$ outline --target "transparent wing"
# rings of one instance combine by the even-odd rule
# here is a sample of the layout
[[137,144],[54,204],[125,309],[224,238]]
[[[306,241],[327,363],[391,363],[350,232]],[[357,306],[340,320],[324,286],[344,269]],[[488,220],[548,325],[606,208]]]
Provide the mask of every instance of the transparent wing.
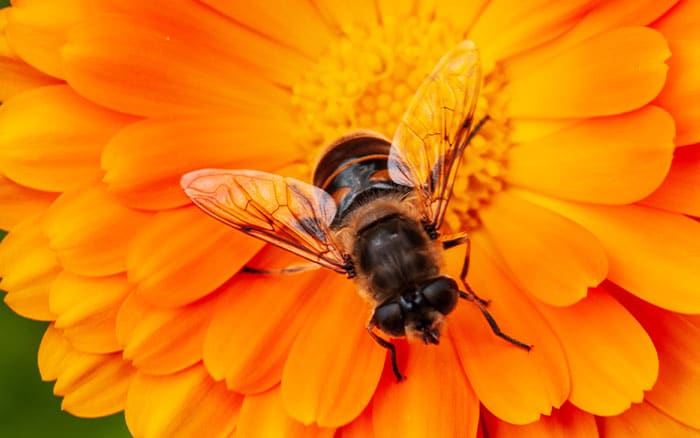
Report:
[[473,123],[472,119],[481,82],[481,76],[478,52],[471,41],[464,41],[445,55],[439,62],[429,77],[422,83],[402,119],[394,135],[388,165],[391,178],[396,183],[413,187],[419,198],[425,223],[434,225],[436,229],[440,227],[450,196],[462,154],[468,143]]
[[185,174],[181,179],[181,185],[188,197],[205,212],[224,223],[245,233],[273,244],[337,272],[345,273],[343,253],[334,242],[329,226],[336,212],[336,205],[329,194],[317,187],[294,179],[263,172],[248,170],[203,169]]

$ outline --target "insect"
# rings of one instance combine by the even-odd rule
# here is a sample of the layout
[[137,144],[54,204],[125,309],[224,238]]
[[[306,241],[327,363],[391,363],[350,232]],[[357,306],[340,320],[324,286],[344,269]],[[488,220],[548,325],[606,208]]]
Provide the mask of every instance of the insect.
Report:
[[[532,347],[503,333],[487,309],[488,302],[478,297],[466,282],[469,257],[469,241],[466,233],[443,237],[439,234],[463,152],[486,118],[477,123],[473,120],[481,79],[478,53],[471,41],[464,41],[446,54],[419,88],[398,126],[392,142],[371,130],[349,133],[329,146],[316,165],[312,185],[292,178],[253,170],[202,169],[185,174],[180,183],[189,198],[206,213],[238,230],[273,244],[355,280],[360,294],[374,310],[366,328],[374,340],[390,352],[393,371],[398,381],[404,379],[397,365],[395,345],[375,331],[390,337],[406,337],[429,344],[438,344],[445,318],[455,307],[459,298],[476,303],[494,333],[512,344],[527,350]],[[467,254],[460,278],[465,290],[461,290],[454,279],[441,273],[443,250],[461,244],[467,244]]]

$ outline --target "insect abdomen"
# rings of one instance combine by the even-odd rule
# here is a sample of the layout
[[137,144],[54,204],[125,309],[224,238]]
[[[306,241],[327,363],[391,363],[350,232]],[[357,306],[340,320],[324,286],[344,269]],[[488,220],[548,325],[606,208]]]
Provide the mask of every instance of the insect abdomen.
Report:
[[394,183],[389,176],[387,162],[391,146],[390,142],[379,134],[367,131],[353,133],[341,138],[328,147],[317,164],[314,173],[314,184],[329,193],[334,199],[338,207],[332,227],[338,227],[354,208],[373,199],[392,195],[409,193],[411,188]]

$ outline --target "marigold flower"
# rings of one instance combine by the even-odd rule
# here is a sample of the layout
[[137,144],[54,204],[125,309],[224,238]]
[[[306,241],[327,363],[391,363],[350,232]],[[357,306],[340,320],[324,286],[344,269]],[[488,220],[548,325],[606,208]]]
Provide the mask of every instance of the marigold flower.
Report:
[[[0,246],[0,272],[7,305],[22,316],[50,322],[37,359],[43,380],[56,380],[54,392],[63,398],[63,408],[77,416],[95,417],[123,411],[134,436],[213,435],[385,437],[462,436],[700,436],[700,291],[700,117],[697,104],[700,0],[631,1],[627,0],[421,2],[316,0],[276,2],[71,0],[60,2],[21,0],[1,13],[4,36],[0,43],[0,227],[10,232]],[[241,274],[242,266],[283,267],[299,259],[212,221],[191,204],[178,185],[181,174],[203,167],[250,168],[308,179],[315,157],[327,143],[353,128],[373,129],[390,136],[416,88],[444,52],[466,38],[480,49],[484,79],[477,114],[491,117],[467,149],[446,221],[450,230],[469,230],[473,243],[469,280],[505,331],[536,346],[529,354],[495,337],[474,306],[460,302],[438,347],[397,342],[406,382],[395,383],[386,354],[364,331],[369,312],[351,282],[332,272],[318,271],[287,276]],[[450,270],[459,271],[464,254],[457,249],[446,252]]]

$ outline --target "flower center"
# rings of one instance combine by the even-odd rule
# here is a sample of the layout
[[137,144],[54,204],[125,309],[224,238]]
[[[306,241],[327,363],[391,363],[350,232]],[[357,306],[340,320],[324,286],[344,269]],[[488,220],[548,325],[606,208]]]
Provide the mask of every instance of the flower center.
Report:
[[[318,62],[293,89],[293,101],[297,118],[297,141],[304,157],[315,157],[319,150],[342,135],[357,129],[367,129],[379,132],[390,138],[419,86],[428,75],[442,55],[461,40],[460,35],[444,22],[424,20],[413,17],[404,22],[385,20],[382,25],[370,28],[360,27],[348,29],[335,45]],[[509,146],[507,124],[497,95],[503,84],[502,75],[492,72],[484,80],[476,112],[476,121],[488,114],[490,119],[473,139],[466,151],[454,189],[452,201],[445,222],[450,231],[474,229],[479,223],[477,211],[495,193],[503,189],[503,179],[505,156]]]

